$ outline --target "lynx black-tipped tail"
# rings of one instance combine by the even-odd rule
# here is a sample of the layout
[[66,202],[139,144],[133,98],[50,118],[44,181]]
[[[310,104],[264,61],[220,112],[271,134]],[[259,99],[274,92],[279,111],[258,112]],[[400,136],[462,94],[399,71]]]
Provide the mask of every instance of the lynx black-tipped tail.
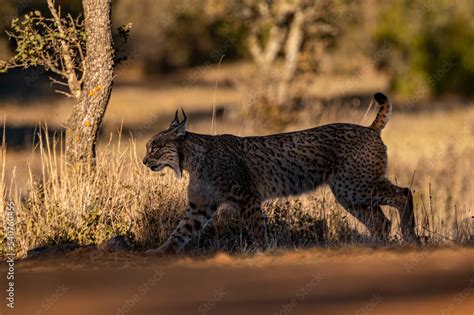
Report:
[[387,96],[382,93],[379,92],[373,95],[376,102],[380,105],[380,108],[375,119],[371,125],[370,128],[381,131],[385,126],[388,122],[391,116],[392,110],[392,105]]

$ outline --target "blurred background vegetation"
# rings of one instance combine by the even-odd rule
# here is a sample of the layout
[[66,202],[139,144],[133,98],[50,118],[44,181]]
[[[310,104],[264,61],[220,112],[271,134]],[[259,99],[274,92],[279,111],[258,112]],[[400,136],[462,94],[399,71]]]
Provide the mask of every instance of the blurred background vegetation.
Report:
[[456,93],[471,97],[474,93],[473,85],[474,79],[474,2],[470,1],[394,1],[381,6],[377,27],[372,35],[375,42],[379,43],[387,41],[393,45],[393,49],[388,57],[383,60],[384,65],[393,73],[392,87],[395,91],[409,96],[414,94],[418,90],[426,90],[435,95],[447,93]]
[[[417,95],[422,99],[440,95],[453,94],[469,97],[473,95],[472,83],[474,78],[474,2],[467,0],[421,0],[373,1],[340,0],[327,2],[326,6],[320,6],[320,12],[324,14],[324,24],[334,28],[324,34],[310,29],[322,20],[312,16],[306,23],[302,46],[315,39],[317,44],[306,55],[302,53],[299,58],[307,60],[299,69],[306,69],[312,76],[321,71],[321,60],[331,55],[341,56],[332,70],[336,72],[358,72],[357,63],[361,54],[374,65],[377,70],[387,73],[390,77],[390,89],[401,97],[412,97]],[[239,60],[253,60],[249,47],[249,36],[258,22],[262,4],[258,1],[244,0],[219,1],[211,0],[165,0],[161,1],[145,0],[114,0],[113,5],[113,18],[117,26],[131,22],[133,26],[130,43],[127,47],[131,62],[126,64],[135,68],[146,76],[154,76],[192,67],[217,64],[224,54],[223,63]],[[44,15],[48,14],[44,0],[3,0],[0,9],[0,58],[7,59],[15,48],[5,34],[10,24],[11,19],[28,11],[40,9]],[[81,0],[58,1],[65,12],[70,12],[75,16],[81,13]],[[271,26],[265,20],[258,34],[258,39],[263,46],[269,41]],[[282,14],[278,21],[280,30],[291,23],[292,16]],[[284,6],[289,1],[268,1],[270,10]],[[307,1],[306,11],[322,2]],[[278,51],[276,62],[285,58],[283,48]]]

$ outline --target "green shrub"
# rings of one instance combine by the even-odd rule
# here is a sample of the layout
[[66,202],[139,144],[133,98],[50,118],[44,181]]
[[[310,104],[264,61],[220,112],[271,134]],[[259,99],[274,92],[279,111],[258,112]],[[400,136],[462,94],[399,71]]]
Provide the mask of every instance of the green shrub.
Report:
[[385,56],[382,65],[386,66],[393,72],[392,89],[404,96],[412,96],[420,91],[426,91],[427,96],[454,93],[466,96],[474,96],[472,85],[474,77],[474,27],[472,18],[474,11],[474,3],[467,1],[400,1],[392,2],[382,8],[374,35],[375,42],[380,47],[382,43],[387,43],[391,46],[390,53]]
[[162,42],[162,53],[159,60],[146,60],[150,63],[157,65],[162,69],[170,69],[209,64],[218,63],[222,55],[225,55],[226,60],[231,60],[243,54],[244,32],[243,26],[229,20],[219,17],[214,19],[210,19],[198,11],[193,12],[185,12],[178,15],[171,26],[165,32],[165,36],[166,40]]
[[131,37],[130,54],[131,58],[138,60],[143,63],[145,71],[150,73],[162,71],[170,71],[191,66],[217,64],[223,54],[226,62],[241,56],[245,53],[246,26],[239,22],[229,8],[220,9],[210,5],[208,0],[196,0],[192,1],[182,0],[173,1],[169,0],[164,1],[144,0],[139,1],[131,0],[120,0],[114,8],[114,23],[121,24],[132,23],[134,31]]

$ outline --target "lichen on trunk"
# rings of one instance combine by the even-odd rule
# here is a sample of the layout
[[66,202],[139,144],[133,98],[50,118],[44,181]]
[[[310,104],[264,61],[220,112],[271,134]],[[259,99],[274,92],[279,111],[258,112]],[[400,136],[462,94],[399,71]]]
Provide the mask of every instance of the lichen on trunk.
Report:
[[96,144],[98,139],[99,129],[109,101],[113,82],[113,62],[114,52],[111,28],[111,0],[83,0],[85,22],[86,38],[85,75],[83,83],[81,95],[74,107],[67,125],[66,138],[66,149],[69,162],[74,163],[85,163],[91,165],[95,164]]

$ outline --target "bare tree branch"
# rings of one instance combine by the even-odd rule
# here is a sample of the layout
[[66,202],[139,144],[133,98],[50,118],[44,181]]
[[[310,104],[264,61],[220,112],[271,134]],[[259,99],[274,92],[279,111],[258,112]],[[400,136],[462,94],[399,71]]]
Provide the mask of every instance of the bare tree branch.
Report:
[[49,78],[51,82],[51,84],[56,84],[64,86],[67,86],[68,88],[68,84],[64,82],[54,79],[56,78],[50,77]]
[[68,97],[69,98],[75,98],[73,99],[77,98],[73,95],[69,93],[59,90],[54,90],[55,93],[62,94]]
[[285,46],[285,61],[283,73],[282,77],[279,83],[277,98],[277,103],[280,105],[284,103],[289,96],[289,92],[291,81],[294,77],[297,69],[298,59],[301,48],[303,37],[303,33],[304,13],[301,11],[297,11],[294,15],[293,19],[291,23],[290,28]]
[[60,35],[61,51],[61,58],[64,62],[65,71],[71,93],[75,98],[79,99],[81,95],[81,87],[74,69],[74,62],[71,56],[69,44],[66,40],[66,36],[60,16],[55,6],[54,0],[47,0],[48,7],[53,17],[56,26]]

